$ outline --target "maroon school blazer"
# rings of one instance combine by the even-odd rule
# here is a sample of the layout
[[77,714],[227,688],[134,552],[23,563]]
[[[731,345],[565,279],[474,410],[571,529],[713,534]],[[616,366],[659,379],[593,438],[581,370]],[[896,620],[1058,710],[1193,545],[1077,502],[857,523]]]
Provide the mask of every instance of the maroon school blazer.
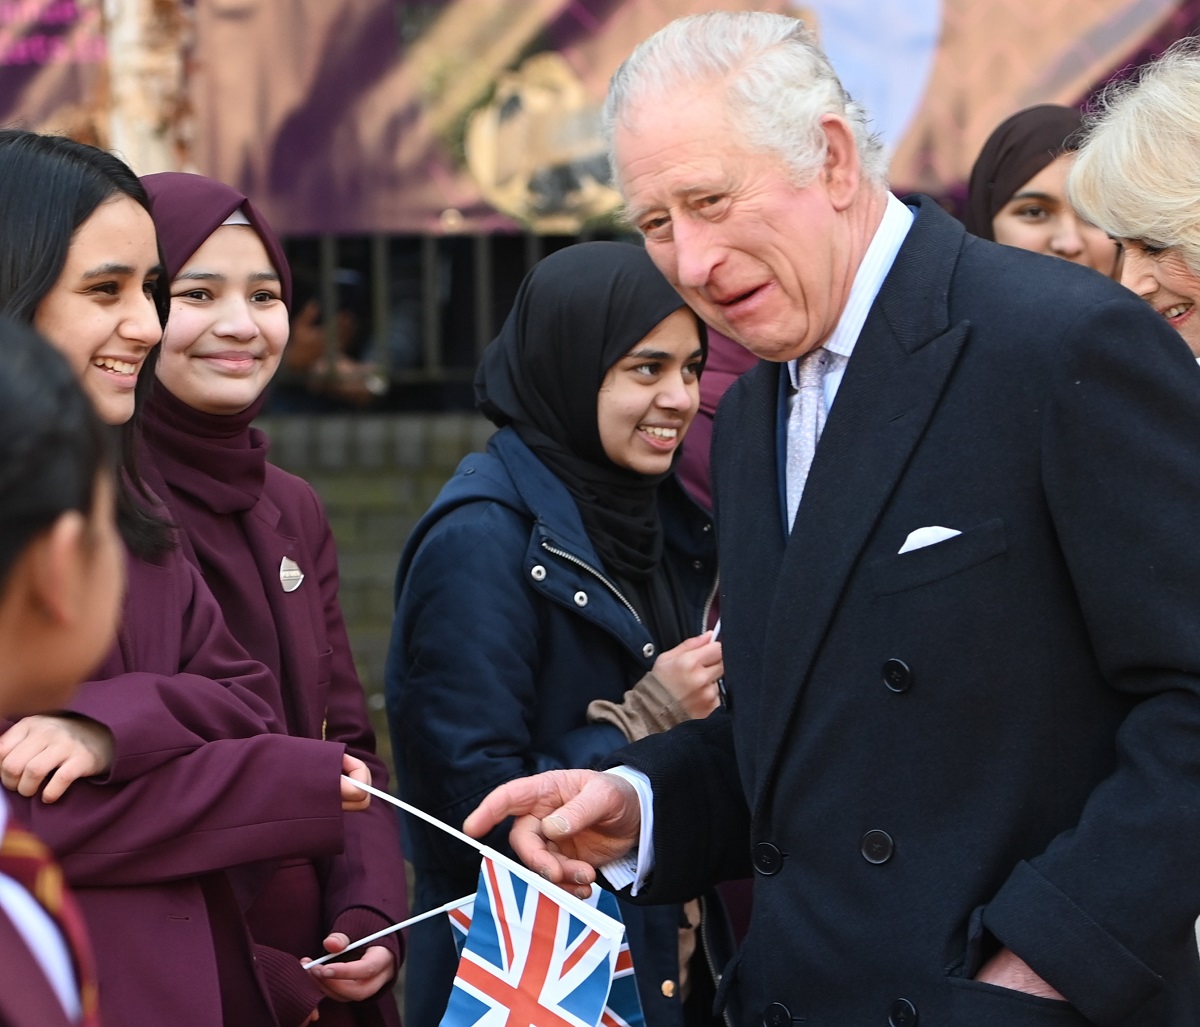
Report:
[[157,563],[128,558],[128,590],[117,644],[93,679],[82,686],[70,707],[111,727],[117,756],[109,776],[74,783],[55,805],[9,795],[15,813],[56,852],[83,910],[96,954],[102,1020],[107,1024],[168,1024],[172,1027],[212,1027],[223,1022],[273,1024],[228,869],[250,861],[327,856],[342,850],[344,836],[339,783],[343,745],[280,734],[269,704],[270,673],[247,656],[225,627],[215,600],[179,549]]
[[[336,741],[369,765],[376,788],[388,789],[388,772],[376,752],[364,695],[354,664],[338,596],[339,580],[335,544],[322,505],[309,483],[267,462],[268,439],[249,424],[257,408],[229,417],[206,415],[182,403],[159,385],[147,406],[144,428],[153,483],[185,537],[184,551],[202,572],[236,638],[279,682],[269,700],[273,712],[293,737]],[[293,1008],[309,978],[298,966],[298,957],[323,955],[322,939],[332,930],[341,930],[354,940],[403,919],[407,910],[404,863],[394,809],[376,799],[368,810],[347,817],[345,851],[325,860],[300,859],[268,868],[251,868],[236,878],[277,1008]],[[399,1018],[389,985],[368,1002],[345,1004],[326,999],[320,1013],[322,1027],[399,1025]],[[382,940],[401,962],[400,935]]]

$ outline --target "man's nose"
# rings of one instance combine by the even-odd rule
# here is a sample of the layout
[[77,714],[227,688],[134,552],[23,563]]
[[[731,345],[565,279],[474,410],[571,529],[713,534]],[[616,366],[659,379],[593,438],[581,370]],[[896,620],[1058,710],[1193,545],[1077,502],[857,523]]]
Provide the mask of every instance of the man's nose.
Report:
[[673,222],[673,236],[676,253],[676,269],[680,287],[695,289],[703,288],[711,279],[713,270],[721,261],[721,249],[715,238],[712,226],[704,222],[681,218]]

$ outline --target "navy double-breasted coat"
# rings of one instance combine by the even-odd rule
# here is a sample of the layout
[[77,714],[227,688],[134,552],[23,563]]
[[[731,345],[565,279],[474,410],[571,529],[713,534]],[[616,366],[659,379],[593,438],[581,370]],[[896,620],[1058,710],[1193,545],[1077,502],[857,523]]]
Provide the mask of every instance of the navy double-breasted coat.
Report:
[[[915,198],[916,220],[870,312],[831,408],[791,536],[782,527],[777,449],[781,365],[759,365],[731,389],[718,415],[714,455],[725,664],[732,709],[638,743],[615,757],[647,771],[655,787],[657,867],[647,901],[694,893],[716,876],[755,868],[755,899],[749,935],[725,983],[747,1024],[861,1027],[872,1025],[1183,1027],[1200,1022],[1200,974],[1193,925],[1200,910],[1200,515],[1200,370],[1179,337],[1137,297],[1089,270],[971,238],[929,199]],[[1000,944],[1011,948],[1069,1000],[1051,1001],[974,982],[973,972]],[[961,534],[902,554],[909,533],[933,525]]]

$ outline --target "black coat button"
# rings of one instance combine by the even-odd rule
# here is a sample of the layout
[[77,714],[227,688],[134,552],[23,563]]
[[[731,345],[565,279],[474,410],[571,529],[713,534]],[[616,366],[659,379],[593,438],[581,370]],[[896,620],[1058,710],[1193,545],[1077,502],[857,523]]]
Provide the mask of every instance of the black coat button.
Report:
[[774,1002],[765,1008],[762,1018],[763,1027],[790,1027],[793,1019],[789,1008],[782,1003]]
[[861,838],[861,852],[865,860],[873,864],[883,864],[891,858],[894,852],[894,844],[892,839],[884,830],[870,830]]
[[760,842],[753,848],[753,863],[757,872],[764,876],[771,876],[781,871],[783,860],[783,853],[773,844],[769,842]]
[[894,693],[904,693],[912,686],[912,673],[908,665],[900,659],[892,658],[884,663],[882,669],[883,680],[887,688]]
[[909,1000],[901,998],[893,1002],[889,1010],[888,1027],[916,1027],[918,1020],[917,1010]]

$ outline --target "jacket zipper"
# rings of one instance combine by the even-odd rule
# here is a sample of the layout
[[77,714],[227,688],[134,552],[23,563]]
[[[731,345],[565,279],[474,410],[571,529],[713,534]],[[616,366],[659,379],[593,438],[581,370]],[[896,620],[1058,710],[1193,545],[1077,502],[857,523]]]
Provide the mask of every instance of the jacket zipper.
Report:
[[708,630],[708,622],[712,607],[717,595],[719,584],[719,572],[714,578],[707,598],[704,604],[700,625],[700,629],[699,633],[703,633]]
[[635,609],[615,585],[607,578],[593,567],[577,557],[554,546],[544,539],[540,544],[544,550],[566,560],[591,574],[607,587],[613,594],[631,613],[639,625],[644,624]]
[[[719,989],[721,981],[721,971],[723,967],[716,967],[711,950],[712,943],[707,926],[710,916],[707,896],[703,895],[699,897],[700,915],[700,923],[697,928],[698,942],[706,963],[714,988]],[[721,1017],[727,1027],[734,1027],[732,1016],[728,1007],[728,997],[725,1006],[722,1010]]]

